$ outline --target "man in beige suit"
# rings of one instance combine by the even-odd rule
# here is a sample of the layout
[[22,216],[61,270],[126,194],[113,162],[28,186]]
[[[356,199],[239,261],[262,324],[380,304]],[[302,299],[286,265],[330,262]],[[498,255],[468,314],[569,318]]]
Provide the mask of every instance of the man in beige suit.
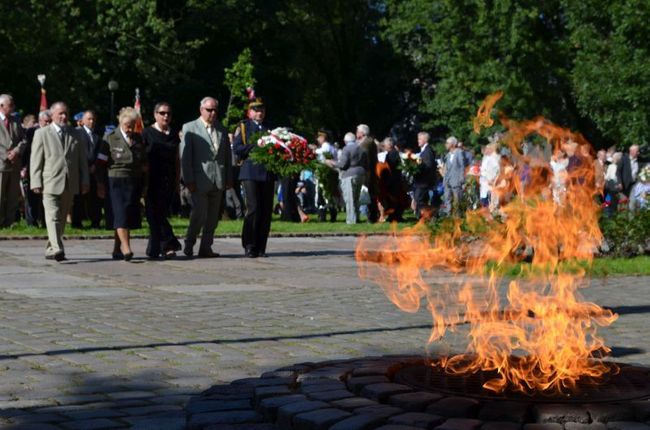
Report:
[[200,118],[183,125],[182,132],[182,138],[180,146],[181,166],[181,175],[192,196],[192,210],[185,241],[184,254],[189,257],[193,257],[193,249],[198,233],[202,231],[201,241],[198,252],[199,258],[212,258],[220,256],[211,247],[223,204],[224,191],[232,186],[232,156],[227,131],[217,120],[217,112],[218,104],[217,100],[211,97],[205,97],[200,104]]
[[73,196],[79,193],[86,193],[89,188],[89,176],[86,149],[83,137],[79,135],[79,131],[67,125],[68,112],[67,107],[63,102],[55,102],[50,109],[53,122],[48,126],[37,130],[33,139],[30,163],[30,170],[31,188],[34,192],[43,194],[43,204],[48,235],[48,242],[45,258],[60,261],[65,260],[62,238],[67,215],[71,207]]
[[19,205],[20,193],[20,181],[21,155],[24,150],[26,145],[25,134],[22,128],[18,123],[11,115],[14,110],[14,102],[12,96],[5,94],[0,94],[0,228],[7,227],[14,222]]

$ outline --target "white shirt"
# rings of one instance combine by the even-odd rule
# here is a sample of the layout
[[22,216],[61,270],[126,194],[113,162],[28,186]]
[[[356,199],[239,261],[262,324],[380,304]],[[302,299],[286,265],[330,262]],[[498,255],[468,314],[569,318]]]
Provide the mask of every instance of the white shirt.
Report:
[[480,174],[480,198],[487,198],[488,194],[490,191],[494,182],[498,175],[500,170],[499,159],[499,154],[495,152],[489,155],[484,156],[481,163]]
[[638,158],[633,158],[635,159],[630,158],[631,171],[632,181],[636,181],[639,169],[639,167]]
[[3,123],[4,122],[6,117],[4,113],[2,112],[0,112],[0,119]]
[[130,145],[131,145],[131,140],[125,132],[120,128],[120,131],[125,141]]
[[160,132],[165,134],[168,135],[170,134],[170,129],[168,129],[165,131],[162,130],[158,124],[159,123],[155,123],[154,122],[153,127]]
[[328,142],[324,142],[320,148],[316,149],[316,154],[318,155],[318,159],[322,162],[326,159],[325,154],[329,153],[332,160],[337,161],[338,157],[338,152],[335,146]]

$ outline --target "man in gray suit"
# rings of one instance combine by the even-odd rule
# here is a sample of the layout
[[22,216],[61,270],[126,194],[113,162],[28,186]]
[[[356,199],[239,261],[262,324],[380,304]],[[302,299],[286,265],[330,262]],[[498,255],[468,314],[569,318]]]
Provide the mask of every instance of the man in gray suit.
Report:
[[3,93],[0,97],[0,228],[8,227],[14,222],[19,205],[20,193],[20,183],[21,155],[25,148],[26,144],[25,134],[21,126],[11,115],[14,110],[14,102],[12,96]]
[[368,166],[368,160],[367,153],[357,142],[354,134],[348,132],[344,138],[345,146],[340,155],[338,161],[330,160],[325,160],[325,163],[331,167],[339,169],[341,173],[340,178],[341,187],[346,209],[346,224],[356,224],[359,219],[359,201],[361,188],[365,180]]
[[452,136],[447,139],[445,145],[448,152],[445,157],[443,182],[444,192],[444,211],[447,216],[453,213],[458,216],[460,215],[460,203],[462,196],[463,187],[465,179],[465,158],[456,138]]
[[66,260],[62,240],[66,219],[71,207],[74,195],[88,192],[89,186],[89,176],[86,149],[83,139],[79,132],[67,125],[68,110],[64,102],[56,102],[50,108],[52,123],[48,126],[39,129],[35,132],[30,160],[30,170],[31,188],[36,194],[43,193],[43,204],[48,237],[48,242],[45,258],[60,261]]
[[200,118],[183,125],[180,148],[181,166],[181,175],[185,185],[191,193],[192,203],[192,209],[183,252],[188,257],[193,257],[193,248],[198,234],[202,229],[202,236],[198,252],[198,256],[202,258],[212,258],[220,256],[211,249],[214,237],[214,232],[218,224],[225,190],[232,186],[232,157],[230,144],[226,130],[217,120],[218,101],[211,97],[206,97],[201,100],[200,107]]

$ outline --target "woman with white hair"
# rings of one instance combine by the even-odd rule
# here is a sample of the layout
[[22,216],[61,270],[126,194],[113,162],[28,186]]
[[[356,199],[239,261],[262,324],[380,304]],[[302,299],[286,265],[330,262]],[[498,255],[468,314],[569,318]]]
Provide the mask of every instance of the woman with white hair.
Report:
[[139,117],[139,113],[133,107],[125,107],[120,110],[118,118],[119,126],[104,137],[97,159],[98,167],[100,171],[98,177],[103,179],[107,176],[103,174],[107,169],[108,184],[103,184],[98,184],[98,193],[102,198],[106,193],[107,186],[113,212],[113,227],[115,231],[115,238],[113,252],[113,259],[131,260],[133,253],[130,246],[130,229],[141,228],[141,215],[140,200],[145,182],[145,176],[147,169],[147,156],[141,135],[135,132],[135,124]]
[[480,193],[479,195],[481,206],[485,208],[489,206],[491,192],[500,171],[500,156],[497,150],[497,143],[489,143],[484,148],[484,155],[481,161],[480,174]]

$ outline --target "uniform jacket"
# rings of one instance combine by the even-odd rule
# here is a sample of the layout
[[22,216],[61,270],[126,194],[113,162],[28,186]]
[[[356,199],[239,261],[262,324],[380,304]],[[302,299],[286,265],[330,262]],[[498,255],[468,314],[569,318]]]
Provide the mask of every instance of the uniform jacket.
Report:
[[111,132],[104,136],[104,140],[101,144],[97,159],[99,168],[98,177],[103,178],[106,168],[108,177],[124,177],[139,178],[143,176],[147,162],[146,151],[141,135],[137,133],[133,133],[130,138],[131,145],[126,141],[119,127],[117,127]]
[[182,139],[180,145],[181,169],[181,175],[185,184],[195,183],[199,192],[206,192],[215,186],[220,190],[232,185],[232,161],[231,148],[226,129],[219,123],[214,124],[216,136],[219,143],[217,152],[202,120],[200,119],[184,124],[182,131]]
[[[270,129],[263,123],[259,124],[252,120],[248,119],[240,124],[235,132],[233,143],[233,149],[237,157],[243,161],[240,169],[239,180],[245,180],[262,181],[275,180],[275,175],[267,171],[266,166],[254,162],[248,159],[249,152],[254,148],[256,143],[251,141],[251,137],[256,133],[265,132]],[[242,132],[242,125],[244,129]]]
[[86,151],[86,147],[78,131],[69,127],[63,127],[64,133],[64,142],[62,143],[53,124],[36,130],[32,144],[30,163],[30,189],[42,188],[44,193],[58,195],[63,193],[67,184],[72,194],[78,194],[82,186],[89,186],[89,175]]

